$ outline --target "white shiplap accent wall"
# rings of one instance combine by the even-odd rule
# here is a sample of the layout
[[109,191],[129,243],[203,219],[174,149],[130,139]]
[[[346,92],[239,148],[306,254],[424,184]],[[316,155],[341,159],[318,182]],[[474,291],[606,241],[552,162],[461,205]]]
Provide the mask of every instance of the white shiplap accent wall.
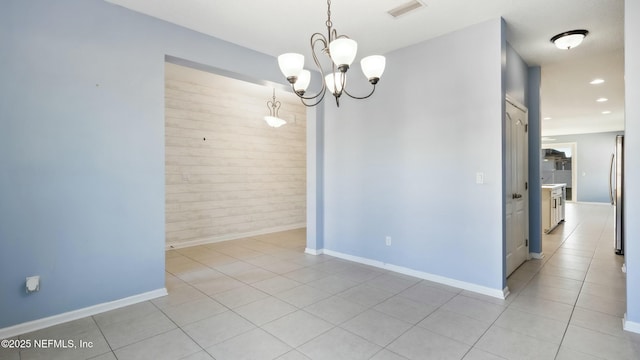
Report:
[[166,62],[165,97],[166,247],[180,247],[225,240],[289,229],[304,227],[306,219],[306,110],[295,95],[281,90],[276,91],[277,100],[281,101],[280,117],[287,120],[287,124],[279,128],[270,128],[262,118],[269,113],[265,102],[272,97],[272,88],[226,77]]

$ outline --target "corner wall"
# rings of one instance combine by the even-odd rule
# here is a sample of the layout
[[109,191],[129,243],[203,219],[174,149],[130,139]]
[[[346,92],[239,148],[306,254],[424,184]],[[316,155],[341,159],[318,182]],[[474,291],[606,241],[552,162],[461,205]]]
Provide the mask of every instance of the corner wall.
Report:
[[[331,251],[417,271],[482,287],[495,293],[503,290],[503,249],[502,122],[504,101],[502,65],[502,20],[496,19],[387,54],[387,69],[376,92],[370,99],[358,101],[344,98],[338,110],[332,101],[325,102],[324,153],[324,248]],[[349,86],[367,81],[353,68]],[[476,172],[484,173],[484,184],[475,184]],[[385,236],[392,237],[392,246],[385,246]]]
[[529,250],[533,257],[539,258],[544,255],[542,249],[542,202],[540,158],[541,138],[540,97],[541,75],[541,68],[537,66],[528,67],[528,79],[527,104],[529,112],[529,159],[529,234],[530,246]]
[[[166,54],[257,78],[280,82],[281,76],[274,58],[98,0],[11,0],[2,2],[0,41],[4,46],[0,56],[0,171],[0,242],[0,329],[129,297],[164,289],[164,82],[164,62]],[[25,276],[41,275],[40,292],[26,296],[24,289]]]
[[507,43],[506,71],[507,95],[524,105],[528,110],[528,183],[529,219],[529,252],[533,257],[538,258],[542,256],[541,206],[540,159],[541,126],[540,115],[540,97],[541,71],[539,66],[529,67],[511,45]]

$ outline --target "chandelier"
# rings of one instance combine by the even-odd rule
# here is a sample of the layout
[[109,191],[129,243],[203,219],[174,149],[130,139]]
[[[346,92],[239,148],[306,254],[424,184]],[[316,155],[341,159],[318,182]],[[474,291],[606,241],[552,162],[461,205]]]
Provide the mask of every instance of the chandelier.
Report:
[[275,87],[273,90],[273,95],[272,100],[267,101],[267,106],[269,109],[269,115],[264,117],[264,119],[268,125],[272,127],[277,128],[285,124],[287,122],[279,117],[279,109],[281,105],[281,102],[276,100],[275,93]]
[[[316,95],[307,95],[306,90],[310,82],[311,72],[303,69],[304,63],[304,56],[296,53],[286,53],[279,56],[278,61],[280,69],[290,84],[294,92],[301,100],[304,105],[309,107],[317,105],[323,100],[327,89],[335,96],[337,106],[339,106],[339,98],[343,93],[354,99],[364,99],[369,97],[374,93],[376,85],[384,71],[386,61],[384,56],[376,55],[366,57],[361,60],[361,69],[372,86],[370,93],[364,96],[355,96],[349,93],[346,88],[347,72],[357,54],[357,42],[344,35],[338,35],[331,20],[331,0],[327,0],[327,17],[326,24],[328,37],[320,33],[314,33],[310,40],[314,63],[322,75],[322,87]],[[325,72],[318,58],[317,49],[328,56],[331,61],[331,71]]]

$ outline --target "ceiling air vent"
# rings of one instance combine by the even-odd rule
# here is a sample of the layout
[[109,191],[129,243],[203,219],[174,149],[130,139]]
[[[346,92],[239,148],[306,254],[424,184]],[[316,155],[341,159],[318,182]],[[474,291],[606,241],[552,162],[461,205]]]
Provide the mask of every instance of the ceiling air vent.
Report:
[[425,6],[422,2],[416,0],[412,0],[408,2],[388,11],[389,14],[395,18],[408,13],[414,10],[421,8]]

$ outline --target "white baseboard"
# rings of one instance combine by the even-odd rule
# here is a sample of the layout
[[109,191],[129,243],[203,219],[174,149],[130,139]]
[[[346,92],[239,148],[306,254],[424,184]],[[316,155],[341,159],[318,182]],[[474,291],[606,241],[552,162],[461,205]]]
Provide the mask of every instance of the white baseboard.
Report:
[[449,278],[424,272],[375,260],[351,255],[325,249],[312,249],[306,248],[305,253],[315,255],[324,254],[343,259],[384,269],[395,272],[446,285],[501,299],[505,299],[509,294],[508,286],[501,290],[470,283]]
[[626,312],[624,315],[623,322],[623,329],[626,331],[632,332],[640,334],[640,323],[638,322],[629,321],[627,318]]
[[309,248],[305,248],[305,252],[306,254],[315,255],[320,255],[324,253],[322,249],[318,250]]
[[164,296],[168,294],[166,288],[162,288],[156,290],[109,302],[103,303],[80,309],[44,318],[23,323],[0,329],[0,339],[8,338],[34,331],[71,321],[127,306]]
[[534,259],[538,259],[539,260],[544,258],[544,253],[542,252],[538,253],[530,252],[530,257]]
[[241,233],[229,234],[221,236],[201,239],[183,242],[171,242],[166,244],[165,249],[168,250],[176,249],[194,246],[203,245],[220,242],[245,238],[250,237],[264,235],[279,232],[304,228],[306,227],[306,223],[297,223],[299,224],[294,224],[276,227],[249,232]]
[[503,291],[502,297],[500,298],[505,299],[510,295],[510,290],[508,286],[507,286],[503,289],[502,293]]

